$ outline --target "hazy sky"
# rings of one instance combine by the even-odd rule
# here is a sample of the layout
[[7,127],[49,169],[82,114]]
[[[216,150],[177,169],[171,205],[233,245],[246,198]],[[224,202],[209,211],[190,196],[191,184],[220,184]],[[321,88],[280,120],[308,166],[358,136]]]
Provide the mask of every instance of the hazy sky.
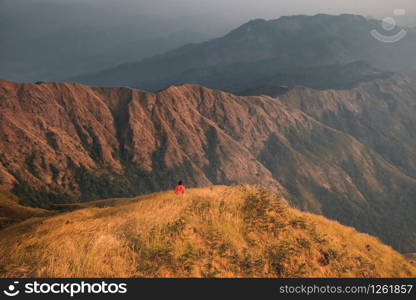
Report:
[[81,3],[103,9],[112,9],[119,11],[123,11],[127,14],[145,14],[168,18],[196,16],[208,16],[231,25],[236,26],[249,20],[257,18],[274,19],[283,15],[329,13],[330,14],[349,13],[360,14],[379,18],[383,17],[392,16],[395,9],[405,9],[409,15],[416,15],[416,0],[0,0],[0,10],[2,4],[9,3],[13,5],[20,4],[20,8],[24,10],[24,3],[45,2],[53,3],[55,5],[61,3],[69,4],[74,3]]
[[[64,2],[69,3],[73,2],[94,3],[99,3],[108,5],[119,6],[125,4],[134,4],[134,6],[147,12],[165,14],[173,13],[177,14],[200,13],[215,13],[253,18],[257,16],[259,17],[272,18],[284,14],[304,14],[327,13],[355,13],[369,15],[386,15],[390,13],[395,9],[405,9],[412,13],[416,12],[416,0],[12,0],[14,2],[19,2],[23,3],[31,1],[56,2]],[[0,0],[1,2],[10,0]]]
[[121,0],[116,1],[100,0],[101,2],[114,3],[118,5],[121,3],[133,3],[145,10],[153,13],[168,14],[187,14],[191,13],[206,14],[216,14],[228,16],[232,18],[241,18],[245,19],[258,18],[275,18],[281,15],[295,14],[338,13],[354,13],[367,15],[386,16],[391,15],[394,9],[404,9],[411,13],[416,13],[416,0],[308,0],[145,0]]

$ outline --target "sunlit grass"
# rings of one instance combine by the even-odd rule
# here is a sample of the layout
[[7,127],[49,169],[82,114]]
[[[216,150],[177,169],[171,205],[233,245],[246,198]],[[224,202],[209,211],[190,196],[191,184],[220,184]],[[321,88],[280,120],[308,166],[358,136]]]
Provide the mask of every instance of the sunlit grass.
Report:
[[321,217],[297,211],[287,206],[285,202],[263,190],[248,186],[229,187],[217,186],[188,190],[185,196],[177,196],[172,191],[128,199],[101,201],[88,204],[90,207],[52,217],[30,219],[0,231],[0,275],[4,277],[309,277],[403,277],[416,275],[416,270],[398,253],[381,243],[375,238]]

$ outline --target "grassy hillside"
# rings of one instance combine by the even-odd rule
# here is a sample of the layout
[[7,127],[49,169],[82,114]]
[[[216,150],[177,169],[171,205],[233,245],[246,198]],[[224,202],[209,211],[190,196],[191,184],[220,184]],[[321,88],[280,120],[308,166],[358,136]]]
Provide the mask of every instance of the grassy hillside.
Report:
[[11,224],[25,220],[34,217],[43,217],[48,216],[54,214],[53,212],[44,209],[27,207],[20,204],[17,197],[11,193],[0,189],[0,229]]
[[300,212],[289,207],[281,200],[262,190],[249,186],[230,187],[216,186],[189,190],[185,196],[177,196],[171,192],[152,194],[130,199],[114,199],[89,203],[85,208],[51,217],[33,218],[0,230],[0,277],[14,277],[42,276],[49,277],[268,277],[401,277],[416,276],[416,270],[401,255],[372,237],[319,216]]

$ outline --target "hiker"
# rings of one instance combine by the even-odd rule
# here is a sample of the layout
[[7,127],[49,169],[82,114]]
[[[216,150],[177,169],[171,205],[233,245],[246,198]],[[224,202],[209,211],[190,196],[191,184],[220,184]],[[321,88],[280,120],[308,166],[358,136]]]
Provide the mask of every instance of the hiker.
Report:
[[175,189],[175,194],[180,195],[184,195],[185,193],[185,188],[182,182],[183,181],[179,181]]

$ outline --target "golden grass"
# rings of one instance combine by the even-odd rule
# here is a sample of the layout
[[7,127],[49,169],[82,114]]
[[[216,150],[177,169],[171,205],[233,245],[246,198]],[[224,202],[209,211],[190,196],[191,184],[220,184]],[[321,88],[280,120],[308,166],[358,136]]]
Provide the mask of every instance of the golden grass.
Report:
[[51,217],[33,218],[0,230],[0,276],[5,277],[408,277],[416,275],[416,270],[398,253],[375,238],[321,217],[301,212],[288,207],[279,199],[262,190],[247,186],[234,187],[217,186],[188,190],[185,196],[178,196],[171,192],[158,193],[130,199],[111,199],[87,204],[85,208]]

